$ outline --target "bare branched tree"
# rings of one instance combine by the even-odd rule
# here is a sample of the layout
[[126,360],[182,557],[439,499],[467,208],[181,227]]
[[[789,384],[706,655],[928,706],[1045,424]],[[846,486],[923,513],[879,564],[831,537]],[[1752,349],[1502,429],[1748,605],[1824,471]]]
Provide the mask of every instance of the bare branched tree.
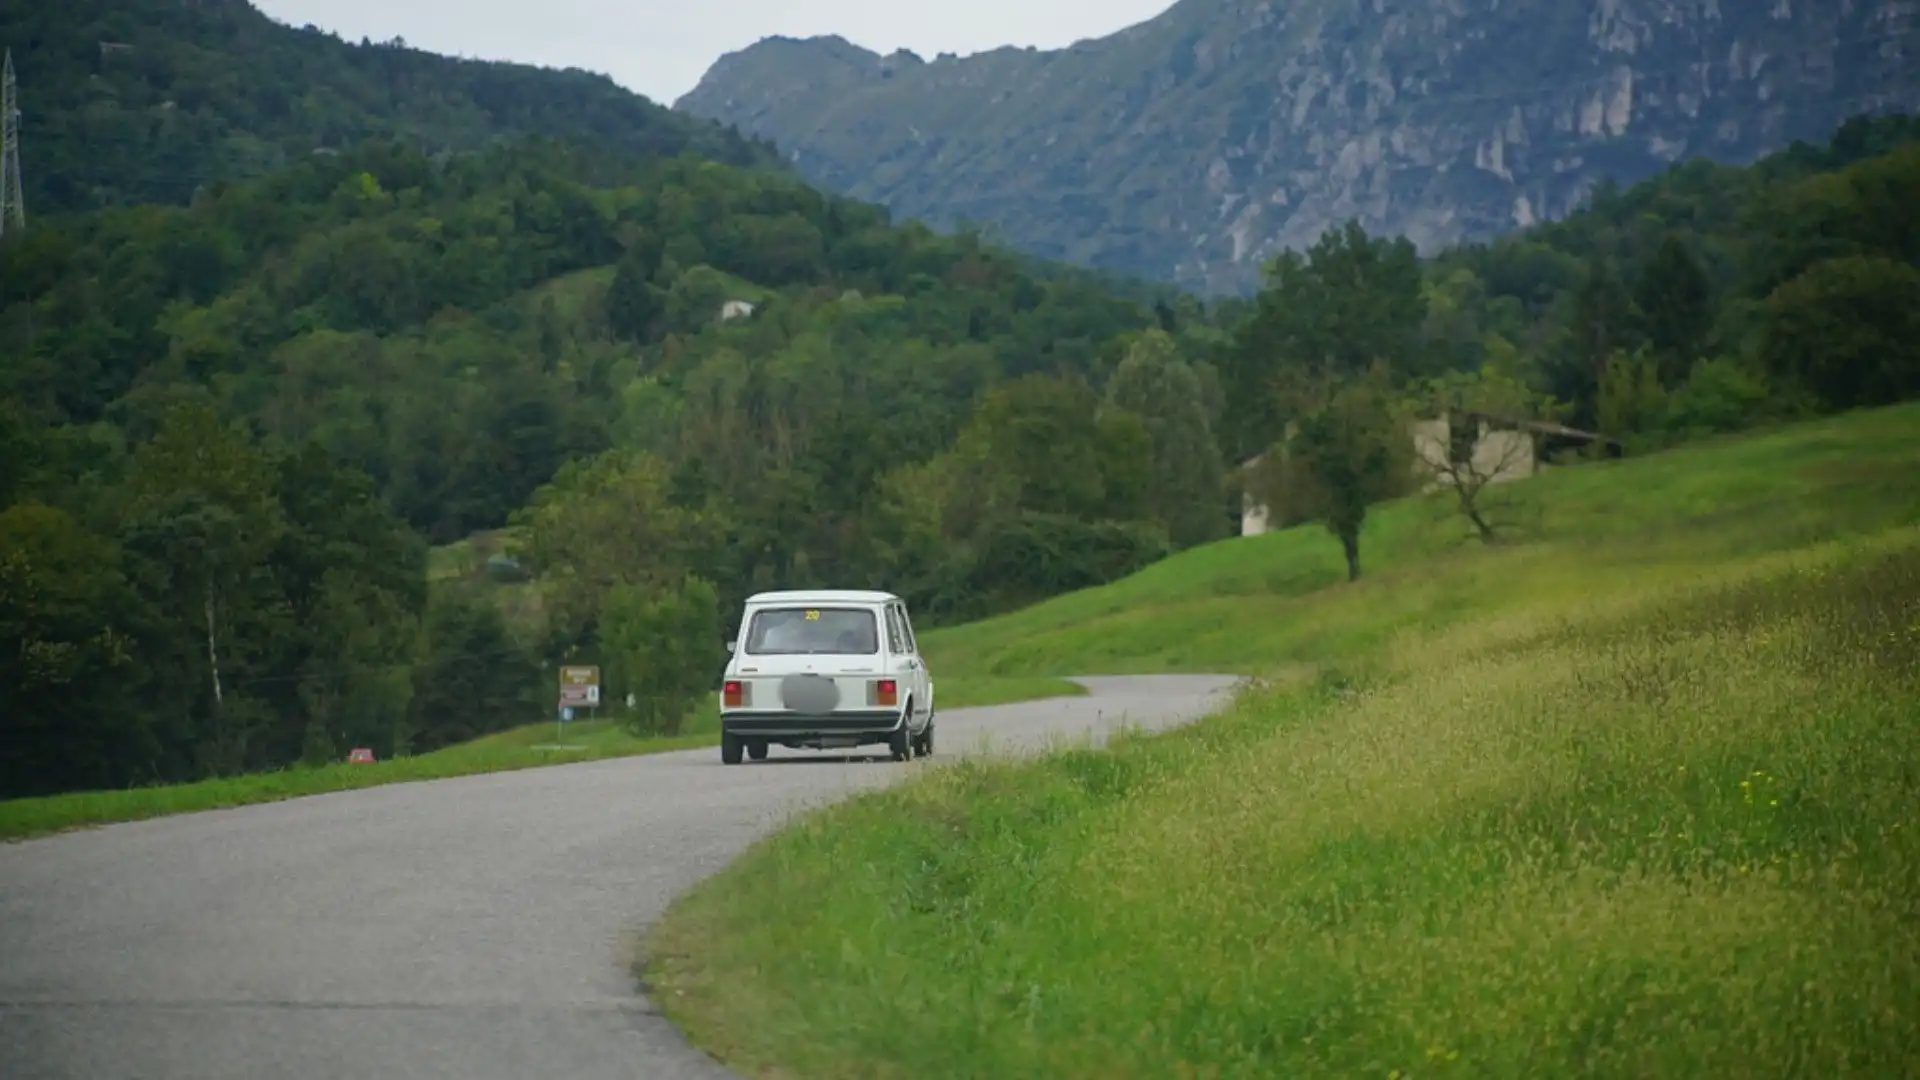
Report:
[[1538,444],[1532,424],[1553,419],[1559,410],[1552,400],[1533,391],[1521,381],[1491,368],[1470,372],[1454,372],[1422,382],[1416,392],[1416,409],[1425,417],[1416,434],[1417,467],[1427,474],[1429,491],[1450,496],[1484,543],[1495,544],[1509,522],[1502,513],[1511,503],[1494,497],[1497,486],[1533,475],[1537,468]]

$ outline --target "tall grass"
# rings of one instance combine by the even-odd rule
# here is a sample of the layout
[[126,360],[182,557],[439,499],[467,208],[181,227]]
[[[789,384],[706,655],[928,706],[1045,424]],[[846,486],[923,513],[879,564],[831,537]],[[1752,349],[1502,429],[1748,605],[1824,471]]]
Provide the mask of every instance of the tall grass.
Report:
[[1542,479],[1539,539],[1492,552],[1424,538],[1413,506],[1381,514],[1380,575],[1356,587],[1304,587],[1323,535],[1274,536],[1176,559],[1124,584],[953,633],[942,646],[989,669],[1096,656],[1113,665],[1241,666],[1269,676],[1222,715],[1182,731],[1024,762],[962,763],[820,813],[765,843],[677,904],[653,935],[647,975],[668,1015],[735,1067],[804,1077],[1893,1076],[1920,1072],[1920,498],[1911,479],[1920,409],[1856,416],[1754,440]]

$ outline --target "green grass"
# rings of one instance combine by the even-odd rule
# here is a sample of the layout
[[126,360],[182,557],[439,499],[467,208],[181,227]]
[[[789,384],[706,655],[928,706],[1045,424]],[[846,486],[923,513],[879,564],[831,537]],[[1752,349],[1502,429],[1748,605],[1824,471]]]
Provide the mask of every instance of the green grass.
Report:
[[[76,828],[266,802],[386,784],[435,779],[710,746],[718,743],[717,709],[709,701],[689,719],[680,735],[669,737],[636,737],[610,721],[572,722],[561,727],[550,721],[524,726],[432,752],[360,765],[338,764],[296,768],[190,783],[0,801],[0,841],[17,840]],[[1065,680],[1027,677],[962,677],[940,679],[938,705],[942,710],[1084,694],[1085,688]]]
[[927,639],[948,667],[974,671],[1232,669],[1266,677],[1219,716],[1177,732],[1024,761],[960,763],[809,816],[681,899],[651,934],[646,975],[668,1016],[743,1074],[791,1077],[1170,1077],[1893,1076],[1920,1070],[1920,483],[1920,409],[1908,406],[1520,484],[1536,524],[1529,543],[1490,550],[1459,543],[1419,504],[1386,508],[1369,531],[1370,580],[1336,585],[1337,547],[1315,529],[1211,546],[1120,583]]

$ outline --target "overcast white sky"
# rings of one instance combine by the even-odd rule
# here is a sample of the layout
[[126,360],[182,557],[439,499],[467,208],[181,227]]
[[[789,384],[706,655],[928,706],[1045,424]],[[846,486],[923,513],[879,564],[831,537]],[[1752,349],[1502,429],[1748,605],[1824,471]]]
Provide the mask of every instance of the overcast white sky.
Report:
[[1172,0],[964,0],[935,4],[903,0],[601,0],[253,0],[270,17],[298,26],[310,23],[352,40],[404,38],[410,46],[453,55],[582,68],[606,73],[625,86],[667,105],[690,89],[716,58],[773,34],[800,37],[835,34],[883,54],[904,46],[929,59],[943,51],[964,55],[1005,45],[1057,48],[1145,21],[1171,5]]

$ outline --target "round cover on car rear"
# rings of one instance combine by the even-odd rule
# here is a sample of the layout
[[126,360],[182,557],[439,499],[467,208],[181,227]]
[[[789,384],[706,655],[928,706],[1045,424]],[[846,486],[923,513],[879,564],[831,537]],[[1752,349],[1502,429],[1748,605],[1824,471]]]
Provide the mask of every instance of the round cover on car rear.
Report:
[[797,712],[818,713],[830,712],[839,704],[839,693],[836,684],[830,679],[816,674],[793,674],[781,679],[781,699],[786,708]]

